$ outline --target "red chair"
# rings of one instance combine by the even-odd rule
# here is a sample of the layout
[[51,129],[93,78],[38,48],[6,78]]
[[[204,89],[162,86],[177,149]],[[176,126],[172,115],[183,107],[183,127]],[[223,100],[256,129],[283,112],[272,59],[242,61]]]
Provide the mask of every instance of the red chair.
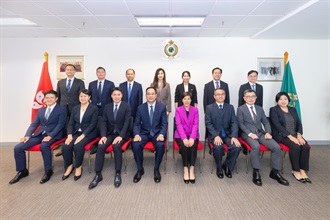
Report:
[[85,146],[85,151],[88,151],[88,160],[89,166],[88,170],[90,174],[91,172],[91,165],[92,167],[91,162],[91,156],[90,151],[93,145],[97,144],[100,139],[101,138],[97,137],[96,138],[87,144]]
[[[164,171],[166,175],[166,170],[167,154],[167,140],[165,140],[164,142],[164,146],[165,150],[164,148],[165,157],[164,166]],[[144,149],[149,150],[154,152],[155,150],[153,143],[150,141],[146,143],[144,147]]]
[[[246,160],[246,173],[248,173],[249,162],[250,156],[251,146],[244,140],[240,137],[238,139],[239,141],[242,145],[244,147],[247,149]],[[263,156],[263,155],[265,151],[270,151],[269,149],[264,146],[264,145],[260,143],[260,147],[261,157],[262,160]]]
[[[131,137],[128,141],[124,142],[122,146],[121,146],[124,156],[124,165],[125,163],[124,167],[125,165],[124,170],[125,173],[126,175],[127,165],[128,164],[125,152],[128,148],[132,142],[132,138]],[[106,148],[106,152],[112,153],[111,154],[111,156],[112,158],[113,146],[112,144],[110,145]]]
[[[59,145],[65,142],[66,138],[62,138],[62,139],[56,141],[50,146],[52,158],[52,166],[53,166],[52,168],[54,169],[54,157],[53,150],[57,148],[58,146]],[[35,151],[41,152],[40,145],[41,144],[37,144],[26,150],[28,153],[27,164],[28,162],[28,169],[29,171],[30,163],[30,152],[37,152]]]
[[[176,141],[175,140],[174,138],[173,140],[173,152],[175,151],[179,152],[179,150],[180,150],[178,145]],[[198,140],[197,151],[198,152],[200,152],[203,148],[203,144],[199,141]],[[175,157],[176,162],[175,169],[175,173],[177,173],[177,167],[179,155],[177,153],[176,155],[176,159]],[[201,157],[200,155],[198,156],[199,160],[199,167],[200,173],[202,173],[201,164]],[[174,153],[173,154],[174,156]]]

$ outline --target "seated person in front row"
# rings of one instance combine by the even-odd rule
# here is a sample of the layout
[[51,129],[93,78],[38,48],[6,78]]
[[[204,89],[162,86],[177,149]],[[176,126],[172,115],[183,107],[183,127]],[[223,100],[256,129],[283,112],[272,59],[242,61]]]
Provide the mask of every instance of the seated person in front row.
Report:
[[[184,170],[184,175],[183,179],[186,184],[190,183],[195,184],[195,176],[194,171],[195,161],[197,154],[197,149],[199,134],[198,130],[199,122],[198,108],[191,106],[192,96],[192,92],[184,92],[181,96],[182,101],[183,105],[177,108],[176,107],[175,117],[176,129],[174,135],[175,140],[179,146],[183,164]],[[189,170],[187,169],[189,165]]]
[[167,120],[166,107],[163,103],[156,101],[157,95],[157,90],[153,87],[148,87],[146,90],[146,96],[147,102],[139,106],[137,112],[134,124],[134,128],[133,130],[134,134],[133,147],[134,158],[137,165],[138,170],[133,179],[134,184],[135,183],[139,182],[141,178],[144,173],[143,162],[143,149],[145,144],[150,141],[152,142],[155,148],[156,152],[155,156],[154,177],[154,181],[158,184],[161,180],[161,176],[159,170],[160,165],[164,154],[164,143],[168,125]]
[[[282,169],[282,160],[281,147],[272,138],[271,133],[271,129],[270,124],[264,112],[263,108],[255,104],[256,99],[256,95],[255,91],[249,89],[244,91],[244,100],[247,103],[237,108],[237,116],[240,128],[242,132],[241,135],[244,140],[251,146],[251,153],[250,153],[253,170],[253,183],[261,187],[262,183],[261,177],[259,172],[260,166],[260,160],[259,156],[260,150],[260,143],[272,151],[271,160],[271,167],[272,169],[269,175],[270,178],[277,180],[279,184],[285,185],[289,185],[288,181],[282,177],[279,171]],[[265,130],[261,127],[264,126]]]
[[119,87],[116,87],[112,90],[111,97],[113,101],[105,106],[103,113],[101,127],[100,131],[101,137],[97,150],[95,161],[95,170],[96,174],[89,186],[89,189],[96,187],[100,181],[102,181],[103,177],[101,173],[103,168],[105,152],[108,146],[112,144],[114,154],[115,170],[116,172],[114,180],[114,186],[119,187],[122,181],[121,177],[122,159],[122,145],[129,139],[130,135],[129,124],[131,116],[131,109],[128,103],[122,101],[123,96],[122,91]]
[[[238,136],[238,125],[233,106],[225,102],[225,96],[226,98],[225,89],[219,88],[214,91],[214,96],[215,102],[211,104],[206,107],[205,121],[208,132],[208,141],[213,144],[213,154],[217,167],[217,173],[218,178],[223,179],[223,170],[228,178],[232,178],[232,174],[231,171],[233,171],[236,163],[237,158],[241,149],[240,144],[237,138]],[[222,164],[222,158],[224,150],[224,144],[227,144],[228,150],[226,161]]]
[[[67,129],[67,138],[65,144],[62,148],[62,152],[64,161],[64,165],[65,171],[62,177],[62,181],[63,180],[67,179],[75,168],[74,180],[76,181],[81,178],[82,172],[82,165],[84,157],[85,149],[85,145],[97,137],[98,107],[90,103],[91,94],[89,90],[84,89],[79,92],[79,97],[80,105],[74,106],[70,118]],[[75,156],[75,164],[73,167],[73,151]]]
[[292,174],[299,182],[306,183],[304,182],[312,183],[306,173],[309,169],[309,163],[310,149],[308,144],[302,136],[303,131],[302,124],[298,116],[296,109],[293,107],[288,106],[290,99],[289,95],[284,92],[280,92],[276,95],[275,99],[278,105],[270,108],[270,117],[272,124],[272,129],[274,140],[280,143],[282,143],[289,147],[289,155],[292,167]]
[[[42,184],[46,182],[50,179],[53,174],[52,165],[52,158],[50,146],[56,141],[62,138],[63,134],[62,131],[66,123],[67,113],[66,108],[56,104],[57,98],[57,94],[54,90],[50,90],[44,93],[44,101],[47,106],[40,109],[39,110],[35,118],[29,127],[24,137],[20,139],[20,143],[15,146],[14,151],[17,175],[8,183],[13,184],[19,181],[20,179],[29,175],[29,172],[26,168],[26,157],[25,150],[29,149],[35,145],[40,144],[42,155],[44,162],[44,167],[45,173],[40,182]],[[39,130],[35,133],[33,132],[40,126]]]

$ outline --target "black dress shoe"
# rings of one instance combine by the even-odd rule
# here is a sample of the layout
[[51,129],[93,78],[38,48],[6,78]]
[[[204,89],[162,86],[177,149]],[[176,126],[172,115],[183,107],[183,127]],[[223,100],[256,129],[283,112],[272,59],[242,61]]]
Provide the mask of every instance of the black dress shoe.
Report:
[[9,182],[9,184],[13,184],[18,182],[20,179],[25,177],[29,175],[29,173],[27,169],[17,172],[16,176]]
[[59,151],[59,152],[55,154],[55,158],[56,157],[62,156],[62,150]]
[[183,180],[185,184],[189,184],[190,180],[188,179],[189,180],[184,179]]
[[310,183],[311,185],[312,181],[308,178],[305,178],[305,182]]
[[262,183],[261,176],[259,172],[253,172],[253,183],[257,185],[258,186],[262,186]]
[[144,169],[140,170],[138,170],[133,179],[133,182],[136,183],[140,181],[142,176],[144,173]]
[[73,172],[74,168],[73,167],[71,171],[68,175],[64,175],[63,173],[62,180],[63,180],[67,179]]
[[224,164],[223,163],[222,167],[225,173],[225,174],[228,178],[232,178],[232,174],[230,169]]
[[195,179],[191,179],[189,180],[191,184],[194,184],[195,183]]
[[75,182],[76,181],[80,179],[82,175],[83,169],[82,167],[81,170],[81,174],[77,176],[75,174],[74,177]]
[[223,170],[221,169],[217,169],[216,176],[217,174],[218,178],[222,179],[224,177]]
[[50,179],[53,174],[53,170],[51,169],[47,171],[46,171],[44,175],[40,181],[41,184],[45,183],[50,180]]
[[161,181],[161,175],[159,171],[159,169],[154,169],[154,180],[157,184],[158,183]]
[[289,184],[289,182],[285,179],[283,178],[279,172],[276,174],[272,171],[271,171],[269,175],[270,178],[277,180],[277,182],[283,185],[288,186]]
[[298,179],[294,174],[293,172],[292,174],[295,178],[296,180],[302,183],[306,183],[306,180],[303,178]]
[[121,176],[119,173],[115,175],[114,184],[115,187],[119,187],[121,185],[122,179],[121,181]]
[[102,174],[99,174],[95,176],[91,183],[90,183],[88,188],[91,189],[95,188],[98,184],[100,182],[104,179],[103,178]]

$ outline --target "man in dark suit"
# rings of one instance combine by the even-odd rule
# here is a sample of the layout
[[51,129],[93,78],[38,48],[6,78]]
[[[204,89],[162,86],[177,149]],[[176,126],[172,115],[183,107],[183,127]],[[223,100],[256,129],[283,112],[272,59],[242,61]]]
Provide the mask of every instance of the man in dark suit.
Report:
[[134,82],[135,75],[135,71],[132,69],[127,69],[126,71],[126,75],[127,81],[124,82],[119,85],[123,93],[123,98],[122,100],[126,102],[130,105],[131,109],[131,115],[135,121],[135,118],[138,106],[142,104],[143,100],[143,93],[141,84],[135,81]]
[[258,72],[255,70],[250,70],[247,75],[248,81],[246,84],[242,84],[239,89],[238,100],[238,106],[245,104],[244,98],[243,98],[245,90],[250,89],[254,90],[256,93],[257,98],[255,102],[255,104],[260,106],[263,107],[263,86],[257,83],[256,82],[258,78]]
[[115,86],[113,82],[106,79],[105,80],[106,74],[106,70],[102,67],[98,67],[96,70],[96,75],[98,79],[89,83],[88,89],[91,93],[91,103],[99,107],[99,116],[102,116],[103,112],[105,106],[111,102],[112,102],[111,98],[111,94],[112,90]]
[[[29,127],[24,137],[20,139],[20,143],[15,146],[14,151],[15,160],[16,164],[17,175],[8,183],[13,184],[19,181],[20,179],[29,175],[29,172],[26,168],[26,157],[25,150],[30,148],[37,144],[41,144],[40,147],[42,154],[44,162],[44,167],[45,173],[40,182],[41,184],[46,182],[50,179],[53,174],[52,165],[52,159],[50,146],[56,141],[62,138],[63,135],[62,130],[66,123],[67,113],[65,108],[57,104],[56,105],[57,97],[57,93],[53,89],[44,93],[44,100],[47,106],[39,110],[34,120]],[[39,130],[35,130],[40,126]]]
[[143,149],[145,144],[150,141],[152,142],[155,148],[156,152],[155,156],[154,181],[158,184],[161,180],[161,176],[159,170],[160,165],[163,157],[164,151],[164,143],[168,125],[167,121],[166,106],[160,102],[156,102],[157,94],[157,90],[153,87],[148,87],[146,90],[146,96],[147,102],[139,106],[137,112],[133,130],[134,136],[133,148],[134,158],[136,162],[138,170],[134,177],[133,182],[135,183],[139,182],[141,178],[144,173],[143,162]]
[[[229,178],[232,178],[232,174],[231,171],[234,170],[235,164],[240,150],[241,150],[239,141],[238,140],[238,124],[236,119],[235,112],[233,106],[224,102],[226,95],[224,89],[220,88],[214,91],[214,96],[215,102],[207,106],[206,111],[205,117],[205,121],[208,132],[208,139],[213,145],[213,154],[215,161],[217,165],[217,170],[216,174],[221,180],[223,177],[223,170],[225,171],[225,175]],[[226,161],[222,165],[222,158],[224,150],[224,144],[227,144],[228,150]]]
[[111,97],[113,101],[105,106],[103,113],[102,119],[101,132],[101,138],[98,145],[96,157],[95,162],[95,170],[96,174],[89,186],[89,189],[96,187],[99,182],[103,179],[101,172],[103,168],[105,151],[107,147],[111,144],[113,145],[114,156],[115,162],[115,168],[116,172],[114,182],[115,187],[119,187],[122,181],[121,177],[122,157],[122,148],[123,143],[127,141],[130,137],[129,124],[131,116],[131,111],[130,107],[126,102],[122,102],[122,92],[119,87],[115,87],[112,92]]
[[244,91],[244,100],[247,103],[237,108],[237,116],[240,128],[242,132],[241,135],[244,140],[251,146],[251,150],[250,154],[253,171],[253,181],[256,185],[261,186],[262,184],[261,177],[259,172],[260,166],[260,160],[259,156],[260,152],[260,143],[266,146],[272,152],[271,159],[272,169],[269,175],[271,178],[277,180],[280,184],[285,185],[289,185],[288,181],[282,177],[279,171],[282,167],[282,159],[281,148],[276,141],[272,139],[271,132],[271,127],[262,107],[255,105],[256,93],[251,89],[247,89],[249,90]]
[[214,96],[214,90],[218,88],[220,88],[224,89],[226,96],[224,102],[230,104],[229,89],[228,84],[220,80],[222,75],[222,69],[221,69],[218,67],[217,67],[212,70],[212,74],[213,80],[206,84],[205,83],[204,90],[204,96],[203,101],[204,113],[206,110],[206,106],[207,106],[215,102]]

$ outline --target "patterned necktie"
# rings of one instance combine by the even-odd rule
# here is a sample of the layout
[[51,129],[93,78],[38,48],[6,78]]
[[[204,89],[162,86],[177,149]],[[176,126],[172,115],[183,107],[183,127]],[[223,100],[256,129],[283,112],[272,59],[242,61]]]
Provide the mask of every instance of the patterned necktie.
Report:
[[[224,137],[226,136],[226,134],[224,130],[224,128],[222,128],[221,132],[221,136]],[[222,112],[223,108],[223,105],[219,105],[219,108]]]
[[216,84],[216,89],[219,89],[220,88],[219,81],[217,81]]
[[66,87],[68,93],[69,93],[71,86],[71,78],[70,80],[69,78],[68,83]]
[[118,110],[118,105],[115,105],[114,116],[114,120],[116,121],[117,114]]
[[100,80],[98,87],[98,91],[97,89],[98,92],[97,103],[100,103],[101,101],[102,87],[102,83]]
[[252,90],[255,91],[255,84],[252,84]]
[[255,120],[256,122],[257,116],[253,108],[253,106],[250,107],[252,112],[254,122]]
[[128,92],[128,104],[130,104],[131,90],[131,83],[129,83]]
[[149,115],[150,119],[150,123],[152,126],[153,115],[154,113],[153,106],[150,106],[150,111]]
[[47,121],[49,117],[51,112],[51,108],[49,108],[51,107],[47,108],[47,112],[46,113],[45,118]]

